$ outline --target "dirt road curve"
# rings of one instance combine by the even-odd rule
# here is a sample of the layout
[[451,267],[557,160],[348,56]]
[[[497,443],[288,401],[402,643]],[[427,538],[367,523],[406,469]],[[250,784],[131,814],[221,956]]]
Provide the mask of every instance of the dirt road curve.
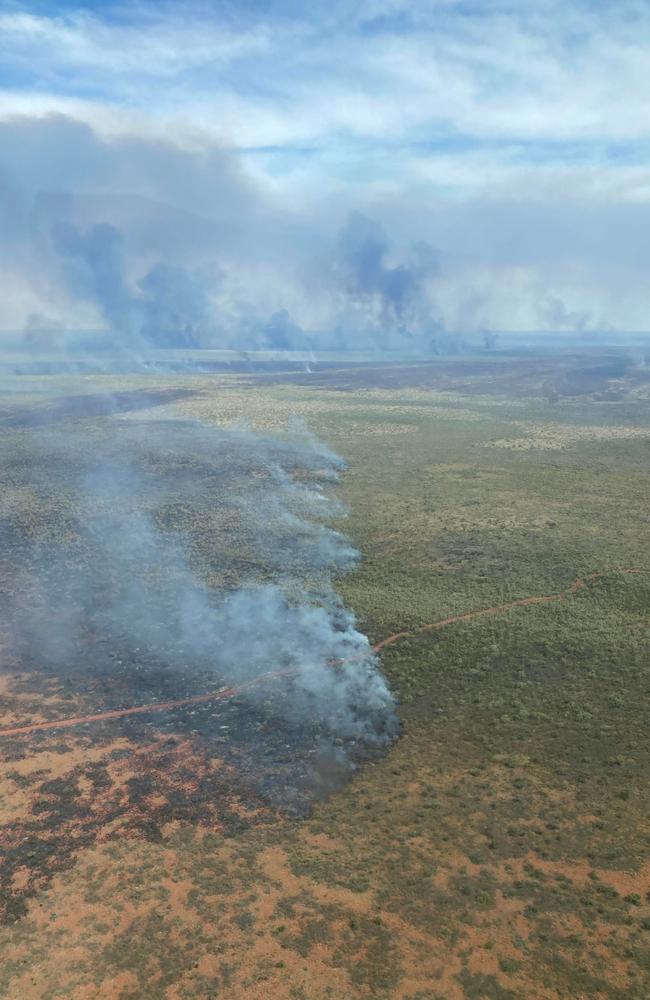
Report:
[[[164,711],[210,701],[222,700],[239,694],[259,684],[295,674],[294,669],[264,673],[237,687],[223,688],[210,692],[177,700],[108,711],[90,715],[29,724],[0,730],[0,737],[12,737],[40,731],[65,728],[135,715]],[[553,594],[532,596],[451,617],[410,630],[394,633],[374,645],[373,651],[377,653],[401,639],[436,630],[458,622],[467,621],[483,616],[497,614],[516,607],[547,603],[562,600],[581,589],[589,581],[612,573],[595,572],[583,578],[577,578],[570,588]],[[611,572],[626,574],[641,574],[643,570],[635,568],[623,568]]]
[[578,591],[589,581],[614,573],[631,574],[640,574],[644,570],[633,568],[623,568],[610,573],[596,572],[582,578],[577,578],[567,590],[548,595],[532,596],[505,603],[488,608],[481,609],[450,617],[434,623],[421,626],[411,630],[399,632],[389,636],[375,645],[373,649],[377,652],[403,638],[434,630],[458,622],[471,620],[481,616],[496,614],[520,606],[548,603],[565,599],[569,595]]

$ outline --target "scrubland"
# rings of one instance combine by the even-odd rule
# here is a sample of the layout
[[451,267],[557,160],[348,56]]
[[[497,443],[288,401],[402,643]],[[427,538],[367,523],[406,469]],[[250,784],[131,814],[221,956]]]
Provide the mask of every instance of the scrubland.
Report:
[[[337,588],[374,644],[399,630],[411,633],[381,651],[382,667],[398,700],[403,733],[384,756],[358,769],[338,791],[315,804],[309,817],[297,819],[265,804],[238,801],[235,772],[220,782],[220,761],[201,756],[201,732],[157,730],[154,715],[135,732],[107,724],[13,741],[4,746],[0,788],[5,835],[22,823],[23,837],[4,858],[5,923],[0,932],[0,995],[23,1000],[107,998],[337,1000],[360,997],[411,1000],[555,998],[645,998],[649,992],[650,889],[648,795],[650,398],[641,387],[612,399],[486,390],[468,374],[461,387],[314,386],[244,376],[158,376],[32,378],[29,399],[16,395],[4,408],[5,419],[22,406],[39,407],[38,386],[56,382],[64,393],[185,389],[192,394],[110,418],[124,420],[179,414],[226,426],[243,419],[256,429],[275,430],[298,418],[349,462],[337,491],[349,510],[343,529],[363,554],[357,571],[337,581]],[[3,725],[44,712],[19,663],[5,661],[1,707]],[[49,713],[70,714],[86,704],[48,680]],[[484,608],[487,613],[427,632],[421,627]],[[545,594],[558,599],[499,610],[499,605]],[[30,497],[12,496],[9,482],[3,503],[29,505]]]

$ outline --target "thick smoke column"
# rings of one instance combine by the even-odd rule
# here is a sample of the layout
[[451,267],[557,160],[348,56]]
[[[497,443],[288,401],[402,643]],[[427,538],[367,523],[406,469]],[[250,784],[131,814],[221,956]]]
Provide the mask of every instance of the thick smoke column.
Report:
[[[274,712],[289,726],[310,727],[321,736],[378,744],[395,732],[393,701],[367,641],[334,591],[333,579],[356,564],[358,554],[345,538],[322,522],[342,511],[323,489],[335,481],[344,463],[302,430],[271,438],[240,429],[220,430],[189,420],[145,420],[110,416],[76,431],[80,424],[9,431],[6,460],[13,495],[30,495],[40,514],[30,535],[21,531],[26,511],[6,505],[4,553],[13,553],[12,585],[4,596],[5,622],[21,657],[61,676],[71,669],[89,672],[109,685],[124,675],[146,701],[159,683],[174,691],[180,682],[190,690],[242,683],[272,670],[288,673],[273,685]],[[247,699],[269,701],[268,685],[249,690]],[[11,461],[17,445],[25,450],[27,462]]]
[[206,284],[200,277],[178,266],[159,262],[153,265],[134,286],[130,283],[123,234],[114,226],[107,223],[95,224],[84,233],[69,222],[58,221],[52,227],[52,241],[60,263],[60,270],[71,292],[97,305],[111,333],[111,347],[138,353],[146,352],[147,347],[158,346],[163,347],[198,346],[200,333],[204,333],[211,328]]
[[423,242],[412,244],[402,261],[391,261],[391,245],[381,225],[363,213],[351,213],[339,234],[338,243],[339,259],[335,274],[349,297],[361,340],[386,349],[415,348],[427,353],[449,345],[456,339],[445,334],[444,325],[435,316],[435,309],[430,292],[431,283],[438,271],[437,255],[431,246]]

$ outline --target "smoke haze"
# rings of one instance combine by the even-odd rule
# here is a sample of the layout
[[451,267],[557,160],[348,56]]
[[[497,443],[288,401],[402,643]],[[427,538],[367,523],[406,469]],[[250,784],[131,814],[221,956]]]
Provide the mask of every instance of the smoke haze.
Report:
[[0,325],[0,343],[34,353],[98,347],[140,359],[156,348],[214,347],[241,350],[388,350],[419,355],[463,350],[468,342],[480,345],[486,330],[542,330],[580,334],[638,326],[640,285],[623,289],[623,261],[610,262],[603,247],[605,234],[627,231],[624,260],[641,261],[639,207],[603,207],[597,219],[575,201],[557,209],[538,203],[416,201],[405,197],[364,197],[350,188],[333,207],[323,193],[296,200],[290,191],[271,186],[253,173],[237,150],[197,132],[193,142],[123,133],[105,135],[85,123],[60,114],[0,120],[0,250],[4,309]]

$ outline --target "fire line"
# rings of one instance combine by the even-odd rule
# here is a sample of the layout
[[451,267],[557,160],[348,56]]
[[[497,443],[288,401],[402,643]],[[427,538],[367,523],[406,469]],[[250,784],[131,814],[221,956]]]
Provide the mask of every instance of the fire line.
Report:
[[[0,737],[25,735],[40,731],[66,728],[141,714],[154,713],[211,701],[217,701],[236,696],[261,683],[295,675],[295,668],[264,673],[236,687],[222,688],[211,692],[175,700],[106,711],[90,715],[23,725],[0,730]],[[455,623],[472,620],[481,616],[497,614],[517,607],[548,603],[562,600],[583,588],[586,582],[614,573],[639,574],[645,572],[637,568],[623,568],[609,573],[595,572],[583,578],[578,577],[569,588],[550,595],[535,595],[450,617],[409,630],[397,632],[376,643],[372,648],[372,652],[377,653],[402,639],[437,630]],[[337,663],[353,662],[351,660],[342,660]]]

